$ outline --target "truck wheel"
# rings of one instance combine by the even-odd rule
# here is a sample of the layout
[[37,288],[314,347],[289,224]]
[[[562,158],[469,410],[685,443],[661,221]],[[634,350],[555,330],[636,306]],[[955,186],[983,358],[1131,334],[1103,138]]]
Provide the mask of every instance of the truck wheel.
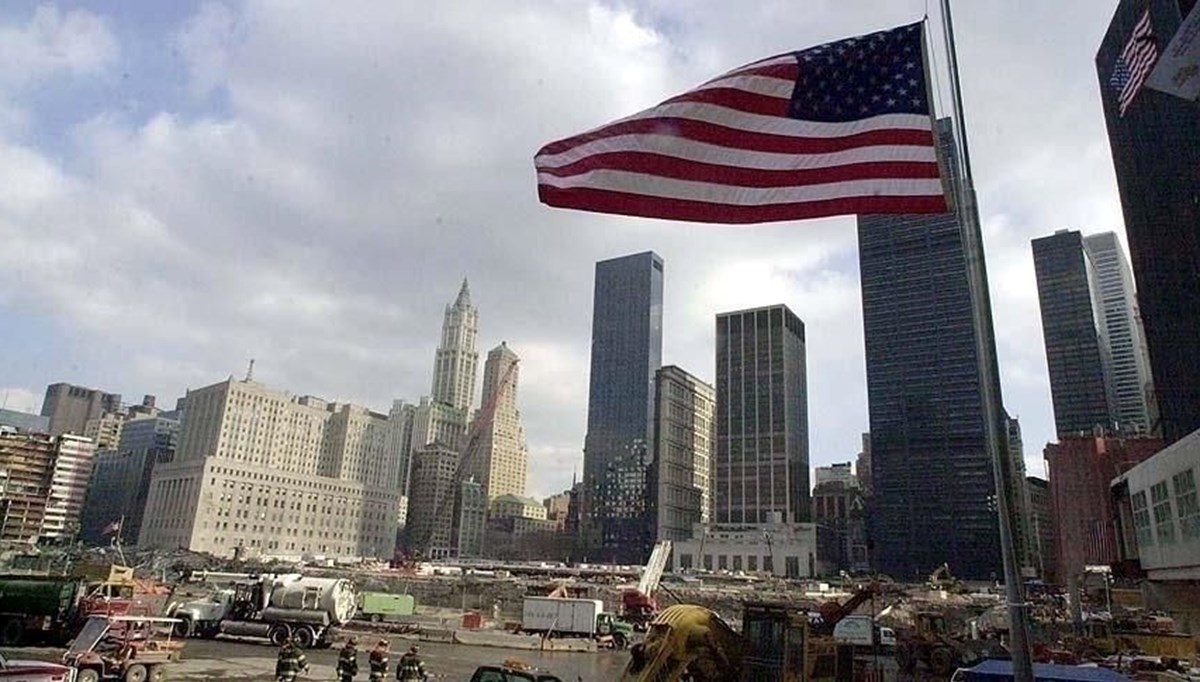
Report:
[[15,646],[19,644],[24,634],[24,627],[22,622],[16,618],[5,622],[3,627],[0,631],[0,645],[5,646]]
[[131,664],[125,671],[123,677],[124,682],[146,682],[148,674],[147,668],[143,665],[139,664]]
[[626,637],[620,633],[616,633],[613,637],[613,645],[616,650],[624,650],[628,645],[628,641]]
[[157,664],[155,665],[151,665],[148,669],[148,682],[164,682],[166,679],[166,670],[165,665]]
[[194,631],[193,621],[187,617],[181,617],[179,621],[174,626],[174,636],[181,638],[186,638],[191,637]]
[[312,628],[308,626],[301,626],[293,632],[293,640],[297,647],[301,649],[310,649],[316,642],[316,635]]
[[272,644],[276,646],[281,646],[292,636],[291,628],[286,624],[277,624],[270,629],[268,637]]
[[76,682],[100,682],[100,677],[99,673],[97,670],[90,668],[86,668],[78,671],[76,678]]

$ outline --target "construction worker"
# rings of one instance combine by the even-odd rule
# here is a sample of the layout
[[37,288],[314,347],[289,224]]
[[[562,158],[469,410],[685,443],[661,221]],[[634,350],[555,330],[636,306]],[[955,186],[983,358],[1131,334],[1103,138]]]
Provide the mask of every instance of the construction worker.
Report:
[[351,637],[346,643],[340,651],[337,666],[337,674],[339,682],[351,682],[358,672],[357,653],[357,638]]
[[281,647],[278,654],[275,674],[277,682],[294,682],[301,671],[307,671],[309,665],[304,655],[294,644],[289,637]]
[[401,682],[423,682],[428,679],[428,675],[424,665],[418,654],[419,650],[417,646],[413,645],[409,649],[407,653],[402,656],[399,662],[396,673],[396,678]]
[[369,653],[369,682],[381,682],[386,679],[388,669],[389,657],[389,642],[385,639],[380,639],[373,650]]

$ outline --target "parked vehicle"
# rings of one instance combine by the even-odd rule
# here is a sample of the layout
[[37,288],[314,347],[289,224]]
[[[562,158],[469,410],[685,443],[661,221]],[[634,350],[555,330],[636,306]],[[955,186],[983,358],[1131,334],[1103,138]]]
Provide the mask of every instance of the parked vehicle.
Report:
[[613,614],[605,612],[602,600],[526,596],[523,605],[522,631],[552,636],[593,638],[600,644],[619,649],[625,648],[632,638],[633,628],[630,624],[619,621]]
[[560,678],[538,669],[517,661],[509,660],[500,665],[489,665],[479,666],[471,677],[469,682],[564,682]]
[[74,678],[74,670],[70,667],[54,663],[41,661],[8,659],[0,653],[0,680],[15,682],[71,682]]
[[[1043,664],[1033,664],[1033,675],[1035,682],[1128,682],[1128,678],[1112,670],[1095,666],[1074,666]],[[990,659],[982,662],[971,668],[961,668],[954,672],[950,682],[1011,682],[1014,678],[1012,660]]]
[[299,648],[327,647],[332,644],[333,627],[347,624],[358,610],[354,584],[344,579],[307,577],[296,574],[266,575],[234,584],[232,589],[219,590],[207,599],[172,605],[168,610],[168,615],[178,619],[177,635],[184,636],[214,637],[219,634],[266,638],[277,647],[290,637]]
[[376,592],[363,592],[358,594],[358,618],[379,622],[390,619],[414,615],[415,601],[413,595]]
[[11,646],[37,639],[58,639],[58,643],[73,634],[83,619],[92,614],[108,614],[119,615],[129,613],[135,604],[132,570],[124,567],[113,566],[107,579],[100,581],[87,581],[80,578],[42,575],[20,575],[0,576],[0,646]]
[[834,626],[833,638],[840,644],[848,644],[858,648],[872,648],[877,645],[883,649],[890,649],[896,646],[896,635],[892,628],[878,626],[870,616],[859,615],[845,617]]
[[161,682],[167,678],[167,666],[179,661],[185,641],[173,637],[176,619],[133,616],[90,616],[63,656],[63,663],[76,671],[75,682],[99,682],[103,680],[122,680],[126,682]]

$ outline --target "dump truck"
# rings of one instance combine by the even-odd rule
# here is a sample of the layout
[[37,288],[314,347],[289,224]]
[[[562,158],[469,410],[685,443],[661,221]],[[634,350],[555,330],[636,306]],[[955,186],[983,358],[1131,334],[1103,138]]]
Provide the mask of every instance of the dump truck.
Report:
[[91,581],[74,577],[42,575],[12,575],[0,576],[0,646],[13,646],[36,640],[54,640],[58,644],[73,635],[76,628],[88,616],[94,614],[120,615],[129,613],[135,604],[132,570],[114,566],[106,580]]
[[618,649],[626,648],[632,638],[633,630],[632,626],[617,619],[613,614],[605,612],[602,600],[526,596],[523,605],[522,631],[553,637],[586,637],[595,639],[598,643]]
[[300,648],[323,648],[332,644],[333,628],[348,623],[358,610],[354,585],[350,581],[342,579],[309,577],[296,574],[281,575],[265,575],[235,583],[231,589],[218,590],[207,599],[175,604],[168,608],[168,615],[179,620],[176,633],[181,636],[195,636],[209,638],[222,634],[226,635],[263,638],[278,646],[290,638]]

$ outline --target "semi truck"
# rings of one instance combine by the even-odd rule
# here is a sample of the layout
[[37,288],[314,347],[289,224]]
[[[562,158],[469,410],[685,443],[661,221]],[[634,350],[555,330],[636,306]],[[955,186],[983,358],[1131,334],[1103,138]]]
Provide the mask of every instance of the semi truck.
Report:
[[351,582],[343,579],[308,577],[297,574],[274,575],[269,574],[237,582],[231,588],[218,590],[206,599],[170,605],[168,615],[179,620],[177,635],[211,638],[221,634],[235,636],[263,638],[278,646],[290,638],[299,648],[323,648],[332,644],[333,628],[346,624],[354,617],[357,607],[355,588]]
[[0,576],[0,646],[15,646],[28,641],[54,639],[66,642],[86,617],[94,614],[121,615],[129,613],[135,605],[134,585],[131,569],[113,566],[107,579],[94,581],[73,577],[41,575],[12,575]]
[[526,596],[523,603],[522,631],[552,637],[582,637],[591,638],[602,644],[618,649],[626,648],[632,638],[633,628],[630,624],[622,622],[610,613],[605,613],[602,600],[530,596]]

